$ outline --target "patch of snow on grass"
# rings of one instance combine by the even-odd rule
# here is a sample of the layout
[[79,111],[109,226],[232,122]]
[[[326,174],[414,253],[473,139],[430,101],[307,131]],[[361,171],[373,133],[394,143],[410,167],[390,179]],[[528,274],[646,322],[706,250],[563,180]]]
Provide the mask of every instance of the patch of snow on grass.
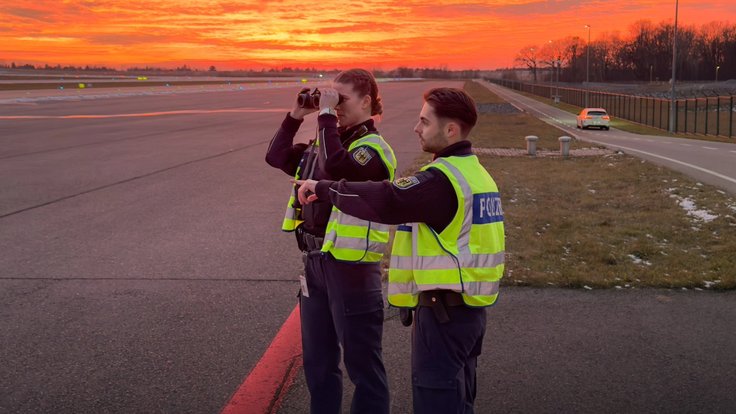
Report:
[[647,266],[651,266],[652,265],[651,262],[644,260],[632,254],[629,254],[628,256],[632,261],[635,264],[642,264]]
[[[714,220],[720,216],[713,214],[707,210],[703,209],[698,209],[696,204],[694,200],[688,197],[684,198],[670,193],[670,197],[676,199],[681,208],[685,210],[687,215],[694,217],[704,222],[709,222]],[[673,189],[669,188],[670,189],[665,190],[671,193]]]

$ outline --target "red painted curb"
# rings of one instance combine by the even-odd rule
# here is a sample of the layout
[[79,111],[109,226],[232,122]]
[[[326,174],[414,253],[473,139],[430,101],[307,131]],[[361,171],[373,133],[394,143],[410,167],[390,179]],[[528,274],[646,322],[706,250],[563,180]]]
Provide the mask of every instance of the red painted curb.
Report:
[[222,410],[220,414],[271,414],[277,412],[286,393],[302,364],[301,334],[299,309],[296,305],[259,361]]

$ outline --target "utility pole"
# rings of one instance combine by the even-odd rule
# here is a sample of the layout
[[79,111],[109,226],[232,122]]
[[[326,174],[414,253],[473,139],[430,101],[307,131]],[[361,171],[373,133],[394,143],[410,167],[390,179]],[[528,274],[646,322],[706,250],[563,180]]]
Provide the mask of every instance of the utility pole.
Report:
[[674,22],[673,41],[673,48],[672,69],[670,109],[669,130],[670,133],[674,133],[675,129],[675,118],[676,114],[675,107],[675,91],[676,69],[676,59],[677,37],[677,26],[678,18],[679,0],[676,0],[675,18]]

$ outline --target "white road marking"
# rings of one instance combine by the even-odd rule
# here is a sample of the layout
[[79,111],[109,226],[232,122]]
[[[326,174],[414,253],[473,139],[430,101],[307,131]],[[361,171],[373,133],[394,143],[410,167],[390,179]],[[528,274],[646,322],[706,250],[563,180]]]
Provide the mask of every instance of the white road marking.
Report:
[[710,150],[716,150],[719,148],[709,147],[703,146],[702,148]]
[[[660,155],[636,149],[615,144],[609,144],[597,142],[596,143],[611,147],[614,147],[633,152],[644,154],[656,158],[662,159],[694,169],[714,176],[736,184],[736,179],[695,165]],[[551,118],[551,117],[542,111],[530,105],[525,105],[539,113]],[[683,146],[693,146],[689,144],[679,144]],[[511,98],[508,96],[501,96],[507,99]],[[730,152],[736,152],[735,150]]]
[[200,110],[181,110],[143,113],[117,114],[93,115],[26,115],[0,116],[0,120],[27,119],[91,119],[114,118],[143,117],[147,117],[171,115],[209,114],[214,113],[259,113],[282,112],[288,110],[284,108],[280,109],[246,108],[238,108],[234,109]]
[[736,184],[736,178],[729,177],[725,175],[685,162],[667,157],[652,153],[622,146],[615,144],[606,144],[604,145],[609,146],[643,154],[653,157],[665,160],[688,167],[714,176]]

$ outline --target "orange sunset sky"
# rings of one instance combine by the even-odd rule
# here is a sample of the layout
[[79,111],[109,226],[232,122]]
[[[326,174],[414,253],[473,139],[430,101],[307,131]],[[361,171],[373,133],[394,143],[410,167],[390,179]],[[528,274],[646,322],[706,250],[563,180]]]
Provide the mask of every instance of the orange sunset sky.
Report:
[[[214,64],[218,69],[293,67],[342,68],[355,66],[388,69],[400,66],[460,69],[487,69],[512,66],[515,55],[522,47],[572,35],[588,39],[584,24],[590,24],[592,41],[605,32],[628,35],[630,24],[637,20],[674,20],[675,1],[635,0],[497,0],[472,2],[454,1],[367,1],[363,2],[320,0],[307,1],[133,0],[0,0],[0,63],[100,65],[118,68],[140,65],[171,66],[185,64],[204,69]],[[736,22],[736,0],[679,0],[679,24],[699,26],[710,21]]]

